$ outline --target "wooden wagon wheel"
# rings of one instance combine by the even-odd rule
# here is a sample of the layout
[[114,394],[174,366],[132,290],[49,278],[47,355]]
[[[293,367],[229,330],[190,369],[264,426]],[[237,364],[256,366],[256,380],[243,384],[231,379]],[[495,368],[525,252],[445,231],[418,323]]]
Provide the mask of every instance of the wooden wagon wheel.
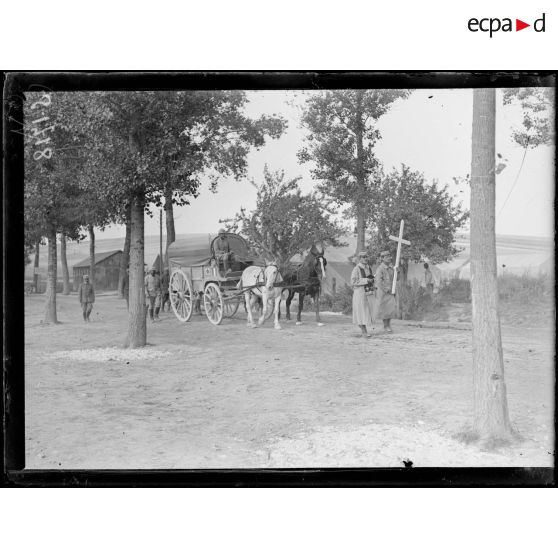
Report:
[[185,272],[180,269],[178,269],[172,272],[169,282],[169,296],[172,309],[179,321],[186,322],[191,318],[193,306],[192,301],[193,293],[191,283]]
[[229,318],[233,317],[236,313],[239,307],[240,301],[240,296],[235,296],[233,297],[229,297],[224,299],[224,317]]
[[209,321],[215,325],[219,325],[221,323],[224,316],[224,307],[225,307],[222,294],[219,287],[214,283],[208,283],[204,290],[203,299],[205,312]]

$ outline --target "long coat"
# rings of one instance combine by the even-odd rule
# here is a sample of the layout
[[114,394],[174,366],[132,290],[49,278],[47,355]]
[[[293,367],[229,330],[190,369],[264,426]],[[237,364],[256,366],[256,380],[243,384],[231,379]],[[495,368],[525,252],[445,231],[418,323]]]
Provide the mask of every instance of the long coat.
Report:
[[375,276],[375,284],[377,288],[377,315],[379,319],[391,319],[397,317],[396,305],[395,300],[395,296],[391,293],[394,271],[392,267],[386,265],[382,262],[377,268]]
[[372,295],[365,292],[366,280],[363,280],[360,270],[364,269],[365,276],[372,274],[367,265],[363,268],[358,265],[353,269],[351,276],[351,284],[353,287],[353,298],[352,302],[353,320],[353,324],[360,325],[371,326],[373,321],[372,310],[370,302]]
[[80,304],[91,303],[95,302],[95,294],[93,285],[89,283],[80,283],[78,290],[78,299]]

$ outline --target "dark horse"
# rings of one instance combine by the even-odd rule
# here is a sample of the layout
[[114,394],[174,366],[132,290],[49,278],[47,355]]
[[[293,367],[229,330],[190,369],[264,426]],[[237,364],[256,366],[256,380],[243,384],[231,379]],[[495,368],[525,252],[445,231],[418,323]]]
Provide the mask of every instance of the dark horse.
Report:
[[316,320],[318,326],[325,325],[320,321],[319,310],[319,301],[321,290],[321,281],[326,279],[326,270],[327,262],[324,256],[324,250],[320,251],[313,245],[303,263],[295,268],[291,268],[284,273],[284,283],[291,285],[297,285],[293,288],[288,288],[289,293],[286,302],[286,319],[290,321],[290,305],[295,294],[298,293],[298,300],[297,325],[301,325],[301,313],[303,309],[303,302],[306,295],[311,296],[315,304]]

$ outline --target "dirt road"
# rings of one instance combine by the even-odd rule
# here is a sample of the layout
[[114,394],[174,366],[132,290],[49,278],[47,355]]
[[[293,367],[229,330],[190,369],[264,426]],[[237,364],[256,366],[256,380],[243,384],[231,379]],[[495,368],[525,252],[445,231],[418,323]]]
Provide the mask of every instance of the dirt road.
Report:
[[370,467],[401,466],[404,459],[417,466],[552,466],[554,446],[553,415],[554,384],[552,324],[539,324],[541,328],[504,327],[503,337],[509,405],[512,422],[523,438],[515,446],[496,452],[483,452],[454,439],[469,423],[472,387],[470,333],[466,323],[432,328],[395,320],[393,336],[376,333],[371,339],[359,337],[348,316],[324,314],[325,327],[316,327],[309,313],[301,327],[283,321],[283,330],[275,331],[271,322],[256,330],[246,329],[243,310],[217,328],[200,316],[183,325],[171,314],[162,314],[162,322],[148,326],[148,347],[135,351],[121,350],[126,321],[125,303],[114,295],[98,296],[89,325],[82,322],[76,296],[59,296],[58,315],[62,325],[40,325],[44,301],[41,295],[26,296],[26,468],[169,468]]

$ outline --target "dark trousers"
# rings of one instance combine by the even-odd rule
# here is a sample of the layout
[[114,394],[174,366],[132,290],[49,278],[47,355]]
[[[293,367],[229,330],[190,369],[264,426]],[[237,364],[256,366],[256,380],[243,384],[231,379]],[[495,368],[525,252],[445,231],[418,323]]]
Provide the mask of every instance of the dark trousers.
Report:
[[85,302],[81,304],[83,313],[83,317],[84,321],[89,321],[89,317],[92,310],[93,304],[94,303],[89,302]]

